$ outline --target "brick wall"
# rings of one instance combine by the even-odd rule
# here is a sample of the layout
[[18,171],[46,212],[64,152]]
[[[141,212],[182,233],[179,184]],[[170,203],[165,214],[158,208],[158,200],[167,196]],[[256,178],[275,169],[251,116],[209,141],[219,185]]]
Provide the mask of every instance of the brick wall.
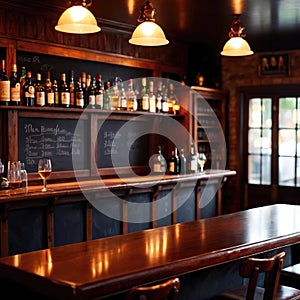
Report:
[[[229,91],[229,98],[227,104],[227,133],[226,131],[228,156],[227,163],[227,168],[232,169],[237,171],[237,176],[231,179],[226,187],[224,209],[226,212],[238,210],[243,207],[243,195],[241,195],[242,175],[240,171],[242,167],[239,159],[243,156],[239,152],[241,131],[240,124],[241,118],[240,93],[240,88],[248,86],[262,86],[273,85],[300,84],[300,50],[265,53],[255,53],[254,55],[243,57],[222,57],[222,87]],[[260,58],[262,55],[281,54],[289,54],[289,63],[290,67],[288,75],[275,75],[261,76],[259,70]]]

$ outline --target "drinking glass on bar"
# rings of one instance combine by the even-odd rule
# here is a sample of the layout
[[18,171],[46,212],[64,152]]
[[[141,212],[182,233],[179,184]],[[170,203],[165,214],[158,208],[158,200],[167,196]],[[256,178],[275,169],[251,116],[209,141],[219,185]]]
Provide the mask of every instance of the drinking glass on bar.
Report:
[[47,191],[46,185],[46,181],[47,179],[50,175],[52,171],[52,166],[51,159],[45,158],[41,159],[40,159],[38,163],[38,172],[41,177],[43,180],[43,185],[42,192]]
[[21,179],[20,164],[17,162],[9,162],[8,167],[8,174],[9,187],[12,189],[16,189],[21,187],[22,180]]
[[204,166],[207,160],[207,159],[204,153],[199,153],[198,156],[198,162],[200,166],[200,172],[203,173],[204,171]]

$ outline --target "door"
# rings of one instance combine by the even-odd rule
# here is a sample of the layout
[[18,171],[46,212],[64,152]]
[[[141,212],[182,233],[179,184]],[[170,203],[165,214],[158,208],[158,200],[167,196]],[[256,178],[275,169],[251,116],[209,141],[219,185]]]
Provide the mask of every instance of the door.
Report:
[[260,87],[242,90],[243,124],[242,146],[243,152],[243,164],[242,168],[243,172],[245,201],[243,206],[246,208],[254,207],[276,203],[300,203],[299,191],[300,181],[300,88],[292,86],[275,86],[270,87]]

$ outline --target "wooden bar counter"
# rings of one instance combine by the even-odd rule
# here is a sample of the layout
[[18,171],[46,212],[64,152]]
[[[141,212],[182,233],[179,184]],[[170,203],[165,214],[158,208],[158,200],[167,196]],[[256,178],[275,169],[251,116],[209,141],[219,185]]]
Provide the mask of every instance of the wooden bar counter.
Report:
[[[206,170],[205,173],[191,175],[169,176],[147,176],[125,177],[121,179],[111,178],[102,179],[93,177],[86,178],[78,182],[74,181],[47,184],[48,191],[42,192],[42,180],[39,178],[40,185],[29,185],[27,193],[24,189],[0,191],[0,230],[1,238],[0,242],[1,256],[11,255],[84,241],[117,235],[184,222],[220,214],[222,210],[222,200],[221,189],[223,184],[230,176],[234,176],[237,172],[229,170]],[[145,213],[149,217],[154,216],[152,220],[142,223],[129,222],[131,215]],[[214,194],[211,204],[202,209],[201,204],[205,198],[202,194],[205,189],[210,189],[210,193]],[[104,209],[119,213],[121,219],[110,217],[95,206],[95,202]],[[132,203],[149,203],[147,210],[136,211],[130,207]],[[164,218],[154,217],[164,209],[173,212]],[[182,200],[185,196],[187,190],[191,194],[184,204]],[[114,201],[115,196],[124,201]],[[155,201],[160,199],[164,197],[164,201]]]
[[276,204],[225,215],[152,229],[119,236],[90,241],[12,256],[0,258],[0,276],[22,286],[46,296],[61,299],[95,299],[127,291],[132,286],[148,283],[208,268],[264,252],[299,243],[300,239],[300,206],[294,205]]

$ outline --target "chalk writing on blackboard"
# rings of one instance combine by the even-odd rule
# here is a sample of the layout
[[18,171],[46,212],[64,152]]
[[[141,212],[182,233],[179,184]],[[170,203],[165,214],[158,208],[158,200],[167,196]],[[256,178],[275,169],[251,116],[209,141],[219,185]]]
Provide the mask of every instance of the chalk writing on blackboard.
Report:
[[[127,122],[122,120],[107,120],[100,126],[98,134],[98,167],[102,168],[109,167],[119,167],[141,165],[146,165],[147,154],[149,150],[149,142],[147,136],[140,136],[141,124],[134,122],[128,124],[132,124],[125,130],[121,130],[121,127]],[[112,160],[114,156],[114,164]]]
[[48,157],[53,160],[53,169],[59,171],[59,170],[72,169],[72,156],[78,156],[78,160],[82,160],[82,168],[85,164],[84,159],[85,154],[84,141],[84,130],[74,132],[75,125],[78,120],[63,120],[53,119],[49,120],[39,119],[21,119],[19,125],[19,129],[21,132],[19,139],[19,158],[24,161],[29,172],[35,172],[39,158]]
[[118,154],[118,152],[116,146],[116,140],[120,139],[121,138],[121,134],[117,132],[107,131],[105,130],[103,133],[103,138],[104,152],[103,154],[105,155]]

